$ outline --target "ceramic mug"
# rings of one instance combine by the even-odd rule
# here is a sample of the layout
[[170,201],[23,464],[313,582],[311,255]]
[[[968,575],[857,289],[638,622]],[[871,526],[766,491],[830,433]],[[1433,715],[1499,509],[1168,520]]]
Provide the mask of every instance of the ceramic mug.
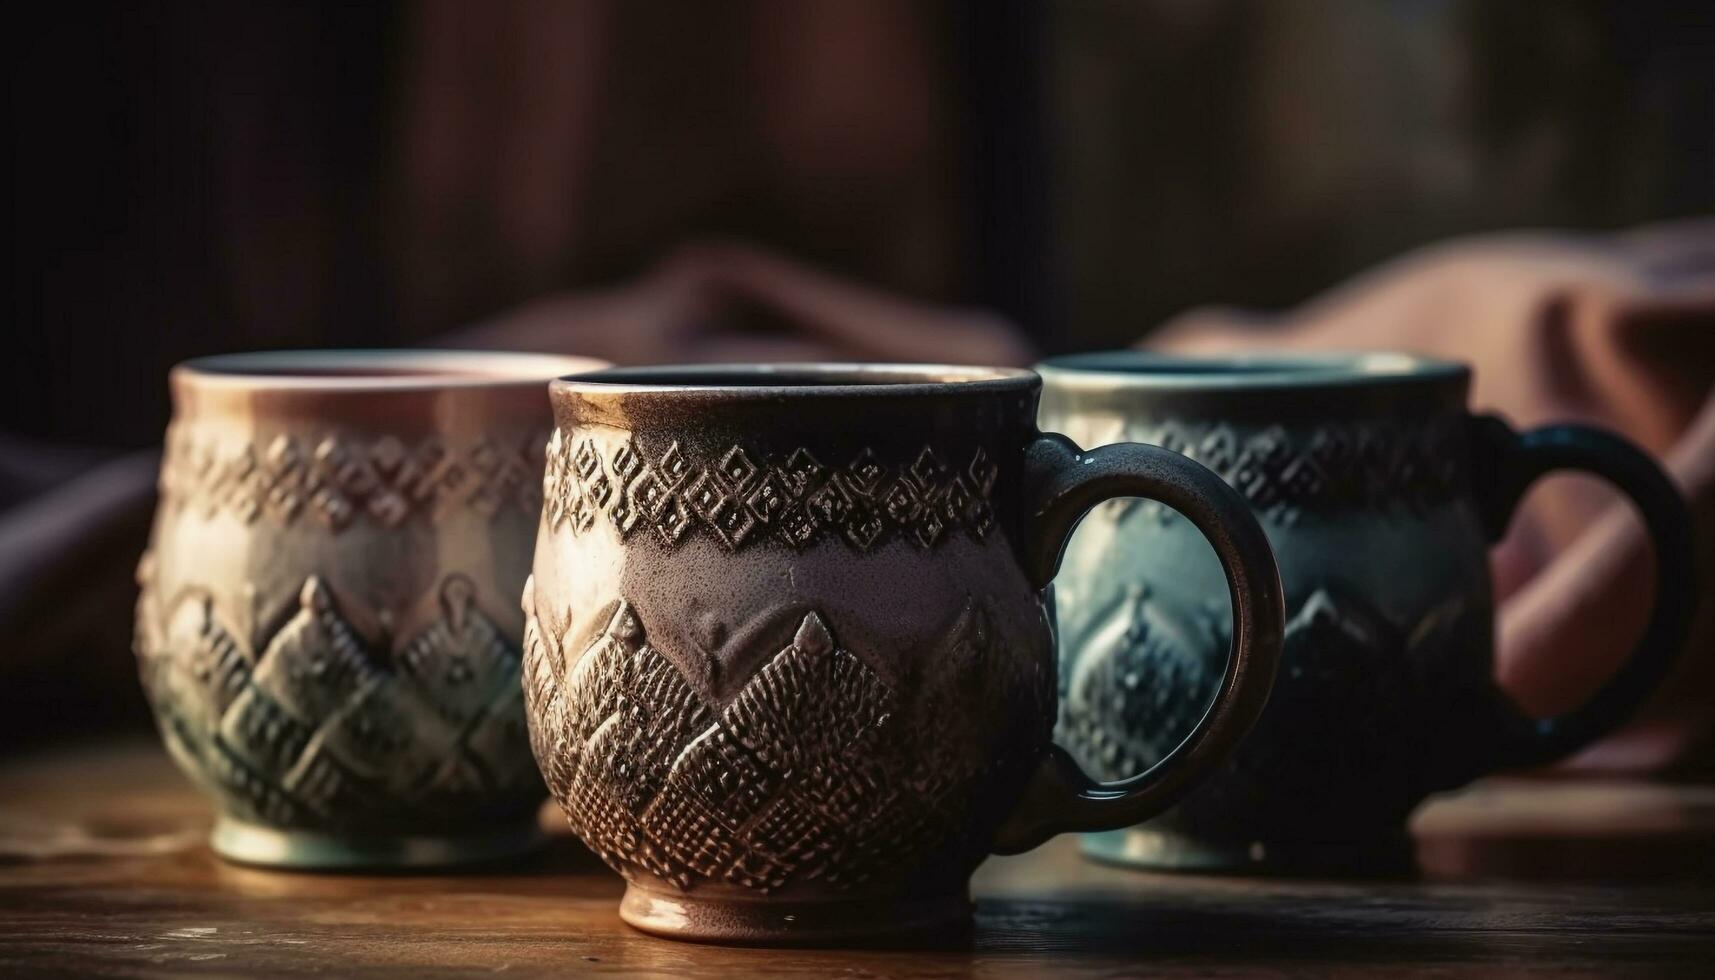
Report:
[[[1410,865],[1404,819],[1424,797],[1499,768],[1537,765],[1560,758],[1613,729],[1654,689],[1684,641],[1695,593],[1687,507],[1651,459],[1616,436],[1582,426],[1557,424],[1518,435],[1496,418],[1467,414],[1470,371],[1463,365],[1392,354],[1182,359],[1131,351],[1059,357],[1039,366],[1045,381],[1041,421],[1088,445],[1127,439],[1161,445],[1200,460],[1244,494],[1267,530],[1281,568],[1289,617],[1279,682],[1257,728],[1219,772],[1150,826],[1085,838],[1086,852],[1109,861],[1184,870],[1382,871]],[[1097,508],[1071,543],[1057,587],[1063,703],[1060,738],[1089,771],[1111,777],[1151,763],[1183,738],[1220,677],[1226,626],[1218,569],[1189,524],[1149,501],[1121,501]],[[1655,543],[1657,593],[1647,632],[1625,667],[1585,706],[1561,718],[1524,718],[1495,687],[1492,664],[1494,613],[1487,553],[1533,479],[1557,468],[1584,470],[1610,480],[1637,504]]]
[[[1122,444],[1088,454],[1034,426],[1040,379],[1026,371],[923,366],[825,366],[620,369],[555,381],[543,516],[526,609],[525,679],[532,745],[548,786],[585,842],[629,881],[620,912],[631,925],[672,938],[767,943],[846,941],[968,922],[968,875],[988,853],[1028,849],[1055,832],[1131,825],[1164,807],[1238,741],[1267,698],[1282,624],[1277,576],[1262,532],[1239,496],[1207,470],[1165,449]],[[1162,499],[1188,514],[1215,547],[1237,610],[1233,647],[1211,709],[1170,758],[1111,787],[1093,784],[1049,742],[1055,715],[1054,645],[1044,599],[1068,531],[1090,505],[1119,494]]]
[[490,859],[521,851],[537,840],[535,815],[544,791],[528,755],[519,672],[522,620],[514,600],[527,575],[539,513],[542,460],[551,420],[544,390],[551,377],[601,365],[581,358],[466,352],[319,351],[228,355],[189,361],[170,374],[175,414],[167,434],[152,541],[140,567],[135,643],[142,678],[166,744],[183,769],[215,799],[219,812],[211,843],[220,855],[245,863],[298,867],[410,866]]

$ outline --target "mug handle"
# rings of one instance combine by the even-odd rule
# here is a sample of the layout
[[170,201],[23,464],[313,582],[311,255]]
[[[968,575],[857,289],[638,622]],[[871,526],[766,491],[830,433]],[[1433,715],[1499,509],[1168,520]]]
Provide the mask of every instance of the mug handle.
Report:
[[1627,661],[1584,705],[1562,716],[1532,720],[1508,705],[1503,730],[1507,732],[1502,765],[1512,767],[1543,765],[1574,752],[1615,729],[1637,710],[1663,679],[1685,641],[1697,598],[1696,567],[1691,516],[1684,498],[1654,460],[1636,446],[1613,433],[1582,425],[1558,424],[1517,433],[1495,415],[1474,415],[1467,421],[1478,510],[1491,544],[1501,539],[1523,495],[1536,479],[1552,470],[1583,470],[1606,479],[1630,498],[1643,518],[1653,544],[1656,582],[1654,604],[1646,630]]
[[1210,542],[1221,562],[1231,597],[1234,620],[1228,664],[1212,703],[1192,732],[1164,758],[1143,773],[1115,783],[1100,783],[1087,776],[1063,748],[1051,744],[1018,804],[998,831],[992,849],[1001,855],[1026,851],[1059,833],[1120,829],[1144,821],[1171,806],[1221,763],[1256,722],[1269,697],[1281,651],[1285,618],[1282,588],[1272,549],[1245,498],[1209,469],[1183,455],[1155,446],[1125,442],[1085,451],[1060,434],[1038,434],[1025,453],[1026,522],[1022,549],[1025,572],[1039,590],[1047,587],[1058,569],[1069,535],[1083,515],[1098,503],[1116,497],[1144,497],[1161,502],[1187,517]]

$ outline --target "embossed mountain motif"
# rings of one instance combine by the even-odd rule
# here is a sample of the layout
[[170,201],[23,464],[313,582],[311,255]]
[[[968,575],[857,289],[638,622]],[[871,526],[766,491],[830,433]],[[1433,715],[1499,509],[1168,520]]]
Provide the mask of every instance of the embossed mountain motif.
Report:
[[762,665],[726,705],[704,703],[669,660],[651,646],[633,607],[621,601],[602,633],[568,663],[559,641],[543,632],[527,585],[526,688],[537,760],[575,830],[608,864],[625,874],[645,873],[687,889],[713,881],[769,892],[800,880],[844,891],[869,882],[966,874],[983,854],[960,852],[958,842],[987,835],[971,832],[973,821],[993,831],[1044,744],[1054,709],[1044,666],[1021,665],[996,641],[986,613],[974,603],[965,609],[904,698],[837,640],[818,612],[805,613],[791,641]]
[[[1447,676],[1448,653],[1463,627],[1464,605],[1456,599],[1430,610],[1410,632],[1396,626],[1362,598],[1322,587],[1308,597],[1287,624],[1281,667],[1270,703],[1255,728],[1226,764],[1226,770],[1181,806],[1195,809],[1199,799],[1250,791],[1259,801],[1288,798],[1342,800],[1362,785],[1365,802],[1390,807],[1394,799],[1416,802],[1440,768],[1431,756],[1452,745],[1436,724],[1457,718],[1456,706],[1469,696],[1462,679]],[[1222,619],[1199,633],[1165,627],[1170,614],[1143,601],[1120,604],[1112,621],[1089,632],[1074,673],[1059,734],[1067,748],[1098,778],[1113,780],[1133,774],[1157,760],[1190,733],[1208,702],[1224,668],[1230,625]],[[1400,758],[1423,758],[1420,767],[1400,766]]]
[[145,587],[139,601],[138,652],[143,680],[169,747],[182,767],[242,815],[274,826],[383,832],[434,824],[456,814],[467,820],[500,806],[526,809],[539,791],[538,778],[525,757],[518,654],[472,602],[473,585],[461,576],[450,576],[441,583],[442,618],[395,649],[369,642],[348,624],[330,590],[314,575],[306,580],[292,616],[255,651],[206,593],[190,591],[163,605],[154,593],[149,558],[139,572]]
[[1148,587],[1128,588],[1112,608],[1073,641],[1081,651],[1066,682],[1067,711],[1063,712],[1058,736],[1090,772],[1109,782],[1135,775],[1158,763],[1192,731],[1210,702],[1220,678],[1227,645],[1225,635],[1211,621],[1187,622],[1160,603],[1151,602]]

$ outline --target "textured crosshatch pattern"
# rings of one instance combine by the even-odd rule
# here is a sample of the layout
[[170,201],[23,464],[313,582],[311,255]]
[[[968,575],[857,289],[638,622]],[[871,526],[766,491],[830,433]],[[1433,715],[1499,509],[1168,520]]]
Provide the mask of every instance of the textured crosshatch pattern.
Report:
[[330,589],[314,575],[305,582],[295,611],[281,627],[253,644],[205,590],[187,588],[168,600],[155,589],[152,558],[141,566],[136,645],[143,681],[168,745],[183,768],[240,816],[274,827],[393,834],[408,828],[473,826],[488,816],[528,814],[541,786],[529,759],[522,715],[519,652],[474,602],[474,583],[455,573],[439,585],[440,616],[420,632],[396,644],[366,640],[347,620]]
[[839,892],[903,880],[961,881],[986,853],[979,825],[1000,820],[994,801],[1009,797],[1035,764],[1054,716],[1049,664],[1024,662],[1005,647],[980,603],[972,600],[922,661],[921,673],[897,691],[837,639],[833,628],[815,611],[805,613],[792,639],[764,662],[726,704],[713,704],[694,691],[671,661],[651,645],[635,608],[621,601],[594,639],[582,643],[555,635],[537,615],[533,584],[526,587],[525,685],[534,751],[574,830],[608,863],[626,874],[644,873],[688,891],[711,881],[767,894],[803,881]]
[[547,527],[576,534],[589,531],[598,520],[609,522],[622,539],[646,532],[672,548],[692,532],[707,532],[730,551],[769,539],[800,549],[823,539],[841,540],[863,552],[897,536],[927,550],[959,532],[981,540],[995,527],[994,489],[999,469],[985,448],[953,453],[922,445],[909,459],[885,459],[867,447],[848,458],[823,458],[803,447],[775,455],[734,445],[704,460],[673,441],[653,453],[633,437],[609,438],[586,434],[568,436],[557,430],[548,442],[544,494]]

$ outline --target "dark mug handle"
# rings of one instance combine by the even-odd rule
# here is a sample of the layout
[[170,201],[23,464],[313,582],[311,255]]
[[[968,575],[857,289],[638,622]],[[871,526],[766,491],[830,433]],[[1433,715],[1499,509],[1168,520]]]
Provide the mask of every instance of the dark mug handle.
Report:
[[1527,718],[1509,705],[1503,725],[1502,767],[1541,765],[1565,756],[1609,733],[1637,710],[1665,676],[1688,634],[1697,594],[1691,514],[1680,492],[1656,463],[1638,447],[1612,433],[1581,425],[1550,425],[1519,434],[1498,417],[1482,415],[1468,421],[1476,500],[1490,542],[1501,539],[1524,493],[1537,478],[1553,470],[1583,470],[1610,481],[1634,502],[1651,536],[1655,556],[1656,594],[1647,628],[1631,656],[1586,704],[1564,715],[1540,720]]
[[1174,750],[1147,771],[1114,784],[1090,779],[1062,747],[1051,745],[1021,799],[998,832],[992,849],[1002,854],[1023,852],[1062,832],[1112,830],[1134,825],[1167,809],[1221,763],[1255,723],[1268,699],[1280,656],[1285,617],[1281,583],[1271,546],[1244,497],[1204,466],[1178,453],[1152,445],[1121,443],[1083,452],[1064,436],[1040,433],[1025,452],[1026,524],[1022,546],[1025,571],[1036,588],[1045,589],[1057,571],[1069,536],[1082,516],[1096,504],[1115,497],[1144,497],[1163,503],[1187,517],[1210,542],[1220,560],[1231,596],[1234,621],[1228,662],[1215,698],[1195,728]]

